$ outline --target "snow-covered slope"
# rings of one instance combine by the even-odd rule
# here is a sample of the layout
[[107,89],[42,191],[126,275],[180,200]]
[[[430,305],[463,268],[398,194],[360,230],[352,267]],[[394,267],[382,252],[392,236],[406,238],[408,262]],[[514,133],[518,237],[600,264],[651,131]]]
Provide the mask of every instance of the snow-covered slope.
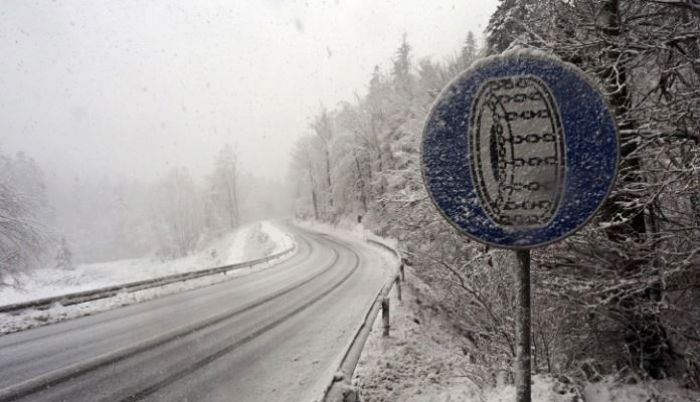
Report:
[[[381,319],[376,320],[354,376],[354,384],[359,387],[362,402],[441,402],[452,401],[475,402],[512,402],[515,398],[514,386],[501,383],[494,385],[491,379],[484,378],[478,382],[479,372],[470,363],[462,348],[466,339],[455,331],[436,306],[436,298],[429,288],[407,269],[407,281],[403,289],[403,300],[398,302],[394,293],[391,298],[391,335],[387,338],[382,337]],[[700,393],[681,387],[673,381],[640,382],[635,384],[621,384],[609,378],[599,382],[585,384],[582,391],[575,391],[572,387],[545,375],[534,375],[531,399],[536,402],[641,402],[648,401],[671,402],[700,402]]]
[[176,260],[161,260],[155,257],[147,257],[81,265],[72,270],[65,270],[53,268],[46,268],[37,270],[20,278],[22,283],[22,288],[0,288],[0,305],[4,305],[53,296],[164,276],[232,264],[259,258],[280,252],[291,247],[293,240],[285,233],[269,222],[261,222],[246,225],[212,242],[197,253]]

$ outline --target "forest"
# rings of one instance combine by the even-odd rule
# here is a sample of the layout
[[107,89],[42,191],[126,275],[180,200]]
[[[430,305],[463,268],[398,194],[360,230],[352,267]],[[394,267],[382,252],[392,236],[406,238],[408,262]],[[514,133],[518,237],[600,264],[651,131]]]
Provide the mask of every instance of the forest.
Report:
[[278,197],[270,196],[285,188],[277,183],[255,178],[239,168],[236,147],[225,144],[213,158],[210,173],[198,178],[183,166],[174,166],[158,178],[151,180],[106,176],[100,179],[75,177],[69,178],[49,178],[33,159],[21,152],[14,155],[0,154],[0,286],[23,286],[18,274],[46,267],[70,269],[81,263],[116,260],[151,255],[165,261],[185,256],[199,250],[202,245],[227,233],[247,222],[284,213]]
[[421,139],[425,119],[437,95],[450,81],[481,58],[518,48],[545,52],[583,70],[606,96],[618,127],[621,144],[620,172],[610,197],[589,224],[561,242],[532,251],[533,326],[533,370],[580,383],[611,376],[621,381],[673,378],[688,387],[700,390],[700,9],[697,0],[501,0],[484,33],[469,33],[451,59],[414,58],[410,37],[399,38],[388,69],[376,66],[366,85],[352,98],[317,111],[306,133],[296,141],[285,183],[258,179],[240,169],[238,148],[226,144],[212,158],[209,172],[201,176],[176,163],[154,179],[74,177],[50,178],[28,154],[0,152],[0,286],[19,286],[21,274],[46,265],[69,269],[80,263],[123,259],[152,254],[165,261],[188,255],[207,242],[249,221],[285,215],[290,202],[297,218],[334,224],[359,223],[381,236],[395,238],[415,273],[439,296],[440,307],[469,346],[463,352],[472,382],[487,385],[512,374],[510,365],[515,357],[515,304],[512,253],[467,240],[442,219],[425,190],[421,170]]
[[580,383],[612,376],[620,381],[673,378],[694,389],[700,388],[700,120],[700,10],[690,2],[623,1],[619,0],[525,1],[501,0],[489,23],[483,44],[470,32],[458,56],[445,60],[413,59],[410,41],[405,35],[392,56],[388,72],[377,66],[362,94],[330,108],[322,108],[313,120],[308,134],[297,142],[289,178],[295,188],[295,209],[298,217],[336,223],[357,222],[383,236],[396,237],[417,275],[439,295],[441,307],[471,346],[463,352],[470,365],[469,378],[479,384],[493,384],[501,375],[512,376],[510,367],[515,355],[514,329],[513,254],[464,239],[441,218],[427,195],[421,178],[420,147],[423,123],[433,101],[447,83],[480,58],[514,48],[529,48],[549,53],[584,70],[606,96],[616,120],[621,142],[620,172],[614,190],[595,218],[576,234],[554,245],[533,250],[533,370]]

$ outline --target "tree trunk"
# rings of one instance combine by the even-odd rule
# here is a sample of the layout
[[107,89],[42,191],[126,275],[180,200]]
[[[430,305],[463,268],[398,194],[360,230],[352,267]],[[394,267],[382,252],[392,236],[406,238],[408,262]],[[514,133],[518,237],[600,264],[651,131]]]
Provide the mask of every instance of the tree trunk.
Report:
[[226,207],[228,217],[229,219],[229,228],[232,229],[235,227],[234,221],[233,210],[232,204],[233,204],[231,187],[227,176],[226,181],[226,187],[227,205],[227,209]]
[[333,209],[333,191],[331,175],[330,160],[330,155],[328,149],[329,145],[326,143],[325,149],[326,169],[326,174],[328,191],[329,203],[329,209],[330,209],[329,213],[332,213]]
[[310,186],[311,188],[312,202],[314,213],[314,217],[316,221],[319,221],[319,217],[318,206],[317,197],[315,189],[313,176],[311,172],[309,170]]
[[232,182],[232,196],[234,216],[235,224],[236,226],[240,225],[240,220],[239,207],[238,200],[237,189],[236,170],[234,169],[233,173]]
[[368,208],[367,203],[367,198],[365,186],[365,183],[362,177],[362,172],[361,170],[359,161],[357,157],[355,156],[356,167],[359,181],[360,181],[360,200],[362,204],[364,213],[367,213]]
[[[624,250],[626,242],[632,240],[641,245],[646,241],[648,236],[644,213],[637,211],[629,211],[619,206],[633,201],[635,196],[624,192],[628,188],[645,181],[641,173],[642,165],[640,158],[633,156],[638,148],[638,135],[634,133],[635,123],[629,116],[631,101],[629,86],[629,77],[623,54],[618,48],[612,47],[606,54],[608,68],[603,72],[610,103],[618,120],[618,128],[621,133],[621,169],[625,172],[617,184],[624,191],[609,198],[603,210],[604,216],[609,220],[619,220],[621,216],[626,222],[607,229],[607,237]],[[661,378],[667,366],[667,348],[668,342],[666,332],[656,315],[639,307],[661,299],[661,283],[657,279],[643,293],[632,296],[624,296],[619,302],[620,313],[626,316],[624,341],[633,360],[632,364],[645,371],[653,378]],[[620,8],[620,0],[608,0],[602,7],[599,21],[604,27],[604,32],[614,38],[619,37],[622,32]],[[647,257],[628,256],[622,268],[624,276],[632,276],[644,270],[651,262]]]

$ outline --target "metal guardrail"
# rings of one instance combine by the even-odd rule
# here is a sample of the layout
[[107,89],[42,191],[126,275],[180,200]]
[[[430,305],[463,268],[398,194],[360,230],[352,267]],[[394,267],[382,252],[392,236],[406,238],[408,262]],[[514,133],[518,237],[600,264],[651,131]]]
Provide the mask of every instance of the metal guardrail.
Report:
[[296,249],[296,242],[289,248],[281,252],[265,257],[249,261],[212,268],[132,282],[96,289],[55,296],[18,303],[0,306],[0,313],[16,313],[20,311],[32,308],[41,310],[46,309],[56,303],[66,306],[83,303],[94,300],[110,297],[122,292],[132,292],[152,288],[203,277],[227,272],[268,262],[286,255],[292,252]]
[[380,308],[382,310],[383,326],[383,336],[389,336],[389,294],[396,284],[398,301],[401,301],[401,282],[405,280],[403,259],[398,251],[392,247],[375,240],[367,239],[368,243],[378,246],[396,255],[398,262],[394,273],[377,294],[366,313],[362,322],[356,331],[352,339],[346,348],[336,373],[331,381],[327,386],[320,400],[322,402],[359,402],[359,393],[351,384],[352,377]]

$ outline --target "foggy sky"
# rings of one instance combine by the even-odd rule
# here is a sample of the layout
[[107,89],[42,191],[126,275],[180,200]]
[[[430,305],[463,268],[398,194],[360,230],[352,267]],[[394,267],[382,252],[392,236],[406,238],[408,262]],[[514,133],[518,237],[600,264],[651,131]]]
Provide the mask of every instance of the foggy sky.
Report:
[[497,0],[427,2],[422,0],[236,1],[48,1],[4,0],[0,7],[0,152],[13,154],[21,149],[36,159],[48,174],[89,176],[114,175],[153,178],[172,165],[188,166],[196,175],[211,170],[213,156],[226,143],[237,144],[245,171],[270,178],[282,178],[288,166],[288,153],[296,137],[308,131],[309,119],[324,105],[332,109],[339,101],[353,99],[355,91],[364,94],[375,63],[387,70],[404,31],[413,47],[414,62],[425,56],[437,60],[457,54],[469,29],[480,37]]

